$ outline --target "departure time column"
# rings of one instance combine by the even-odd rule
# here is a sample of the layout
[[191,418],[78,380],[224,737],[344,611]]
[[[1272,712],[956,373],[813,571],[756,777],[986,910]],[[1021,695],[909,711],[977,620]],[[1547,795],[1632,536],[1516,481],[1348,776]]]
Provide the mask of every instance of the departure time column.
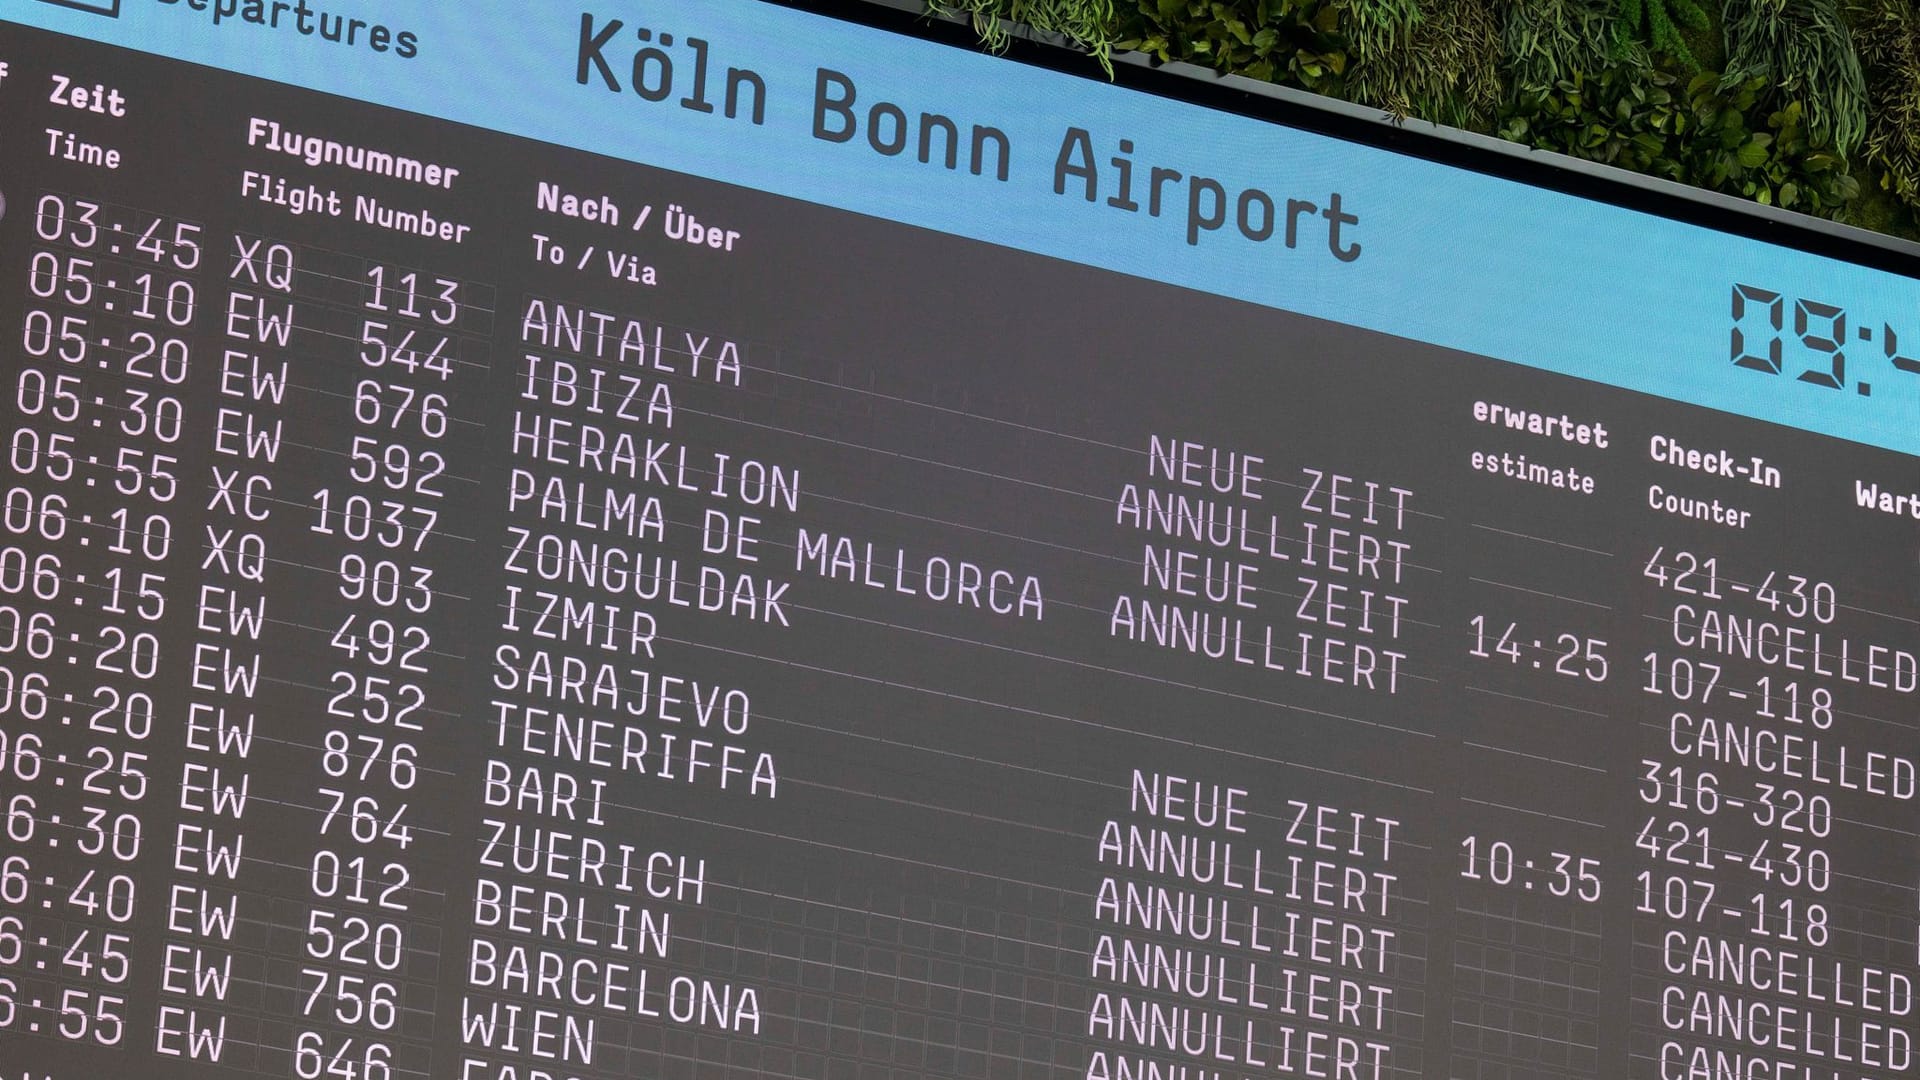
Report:
[[[134,923],[150,917],[154,893],[140,870],[168,847],[150,839],[167,824],[152,736],[173,675],[163,664],[162,620],[180,607],[177,535],[191,502],[180,481],[187,383],[201,252],[200,225],[169,215],[47,189],[33,203],[25,308],[17,341],[23,363],[11,380],[13,411],[0,559],[0,743],[0,800],[4,801],[9,851],[0,865],[0,968],[0,1026],[97,1046],[137,1045],[149,1039],[127,1003],[149,950],[138,947]],[[168,664],[185,658],[168,647]]]

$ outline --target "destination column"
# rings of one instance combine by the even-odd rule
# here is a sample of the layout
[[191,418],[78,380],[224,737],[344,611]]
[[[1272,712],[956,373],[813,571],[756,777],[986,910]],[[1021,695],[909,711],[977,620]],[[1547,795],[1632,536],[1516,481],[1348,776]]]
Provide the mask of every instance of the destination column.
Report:
[[[487,732],[468,795],[477,823],[471,850],[478,874],[465,884],[472,934],[454,947],[466,974],[458,1007],[460,1076],[503,1080],[537,1070],[577,1076],[627,1076],[689,1054],[696,1033],[749,1041],[763,1034],[768,1017],[762,986],[708,966],[729,949],[701,935],[739,901],[729,895],[733,863],[710,855],[708,820],[732,820],[779,797],[781,774],[774,756],[756,745],[754,692],[745,681],[712,681],[684,674],[688,643],[747,621],[776,636],[792,625],[784,581],[762,557],[770,529],[797,510],[805,497],[801,472],[721,441],[713,420],[753,377],[746,347],[717,328],[676,326],[633,301],[632,282],[610,269],[601,287],[625,306],[526,295],[514,311],[513,360],[495,440],[502,481],[494,493],[498,620],[480,704]],[[609,234],[529,232],[524,249],[542,286],[565,288],[584,266],[598,275]],[[623,207],[594,203],[599,225],[623,226]],[[538,205],[558,211],[557,190],[542,182]]]

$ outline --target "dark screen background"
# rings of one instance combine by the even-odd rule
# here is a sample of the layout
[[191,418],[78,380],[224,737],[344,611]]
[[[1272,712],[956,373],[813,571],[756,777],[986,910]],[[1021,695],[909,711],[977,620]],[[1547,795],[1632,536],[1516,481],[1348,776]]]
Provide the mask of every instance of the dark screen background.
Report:
[[[1824,652],[1916,649],[1913,523],[1854,507],[1854,480],[1911,483],[1911,457],[694,178],[7,27],[17,72],[0,171],[0,312],[7,369],[79,378],[77,419],[8,406],[7,427],[73,436],[74,476],[14,465],[21,506],[66,499],[67,533],[9,523],[8,546],[59,556],[60,597],[4,599],[54,618],[50,655],[8,654],[13,681],[44,674],[53,704],[39,717],[17,695],[3,723],[17,754],[0,796],[30,795],[13,957],[0,947],[13,1019],[0,1027],[10,1069],[46,1076],[302,1076],[301,1034],[368,1080],[367,1044],[390,1045],[393,1073],[434,1076],[1082,1076],[1123,1056],[1200,1076],[1323,1075],[1402,1076],[1656,1076],[1669,1041],[1867,1077],[1899,1072],[1886,1030],[1910,1031],[1917,851],[1912,801],[1675,754],[1666,737],[1676,710],[1815,739],[1865,783],[1867,754],[1914,756],[1913,693],[1676,645],[1676,602],[1820,632]],[[426,633],[416,782],[405,790],[327,776],[326,733],[395,734],[327,711],[342,686],[382,669],[329,643],[348,619],[388,618]],[[501,658],[539,650],[748,694],[752,721],[740,734],[513,690]],[[496,701],[644,731],[660,763],[700,738],[778,771],[773,797],[710,771],[689,782],[502,748]],[[625,549],[654,571],[782,588],[785,625],[514,572],[514,530]],[[1163,886],[1279,936],[1289,916],[1391,935],[1358,965],[1124,925],[1098,906],[1107,882]],[[738,348],[738,386],[531,343],[523,323],[533,298],[631,318],[683,351],[688,333]],[[387,321],[450,339],[451,376],[372,370],[359,355],[373,266],[460,282],[458,318]],[[702,892],[656,897],[500,868],[494,821],[550,855],[586,837],[704,862]],[[475,983],[474,940],[646,970],[651,1017]],[[158,272],[194,285],[190,372],[178,386],[129,374],[122,342],[144,327],[103,283]],[[539,459],[513,437],[537,416],[675,444],[696,490]],[[1670,1026],[1673,987],[1812,1009],[1856,1060]],[[241,197],[242,168],[470,222],[463,244],[422,240]],[[462,168],[451,192],[302,164],[244,144],[248,117]],[[1669,931],[1808,955],[1824,1002],[1663,969]],[[671,388],[671,428],[524,398],[531,356]],[[1112,632],[1120,596],[1238,624],[1278,670],[1123,639]],[[1241,556],[1117,522],[1127,484],[1245,511],[1259,555]],[[562,523],[510,502],[515,468],[580,500],[606,488],[659,497],[665,535],[633,538]],[[536,590],[654,620],[653,653],[508,630],[513,586],[531,628]],[[551,891],[599,921],[602,947],[473,925],[480,881]],[[321,489],[435,509],[433,536],[399,554],[315,530]],[[1038,579],[1044,618],[1014,618],[924,596],[929,557]],[[1713,604],[1649,578],[1684,551],[1736,584],[1831,583],[1833,621],[1790,617],[1731,587]],[[1253,566],[1250,608],[1172,596],[1142,578],[1147,543]],[[1262,457],[1257,499],[1183,487],[1148,472],[1154,436]],[[1136,770],[1240,790],[1244,833],[1152,819],[1133,798]],[[605,782],[601,824],[487,802],[489,765]],[[1100,845],[1109,826],[1234,847],[1221,879],[1122,865]],[[318,897],[312,869],[321,850],[405,869],[404,912]],[[448,430],[436,437],[355,420],[355,388],[369,376],[447,396]],[[1188,950],[1212,996],[1101,977],[1101,938]],[[341,595],[346,554],[432,569],[431,610],[411,613]],[[314,953],[314,908],[397,925],[405,953],[395,970]],[[443,455],[440,496],[355,482],[354,437]],[[406,809],[407,845],[320,832],[325,787]],[[71,118],[28,92],[55,71],[124,88],[134,119]],[[540,181],[654,210],[645,231],[613,230],[536,210]],[[1606,451],[1474,422],[1476,400],[1607,425]],[[389,1031],[349,1021],[304,971],[390,982],[402,1007]],[[1779,467],[1773,489],[1649,461],[1653,435]],[[97,203],[121,254],[36,233],[36,207],[44,193]],[[1762,784],[1830,799],[1830,834],[1814,838],[1756,820]],[[1791,844],[1826,853],[1830,888],[1791,887],[1728,859]],[[1120,1001],[1155,1003],[1198,1043],[1142,1046],[1095,1021]],[[156,561],[108,553],[107,520],[120,507],[168,518],[172,547]],[[114,491],[123,446],[175,456],[179,495],[165,502]],[[1590,497],[1474,470],[1473,452],[1519,455],[1597,478]],[[1764,678],[1833,693],[1831,728],[1755,714]],[[110,614],[98,585],[114,567],[162,574],[163,618]],[[79,304],[34,295],[36,252],[94,259],[95,297]],[[195,702],[255,721],[246,757],[191,747],[185,722]],[[711,494],[750,459],[799,478],[794,510]],[[117,171],[47,159],[36,131],[66,122],[122,149]],[[140,819],[134,859],[75,853],[87,806]],[[226,349],[290,371],[280,403],[221,394]],[[133,245],[150,221],[202,226],[199,267],[158,266]],[[1789,943],[1756,929],[1755,893],[1767,904],[1824,905],[1826,941]],[[178,885],[235,901],[232,934],[181,933],[168,911]],[[235,254],[255,238],[288,245],[297,271],[291,296],[241,279]],[[197,765],[252,785],[239,818],[189,810],[182,791]],[[177,442],[125,434],[130,388],[177,398],[185,419]],[[207,630],[207,585],[265,599],[258,641]],[[85,361],[32,355],[29,311],[87,319]],[[182,825],[245,840],[232,877],[181,868]],[[1636,913],[1642,872],[1718,897],[1698,918]],[[671,918],[664,957],[607,946],[619,904]],[[103,686],[155,702],[152,734],[136,741],[91,720]],[[701,550],[709,511],[758,517],[757,563]],[[252,693],[195,686],[202,644],[260,660]],[[731,253],[669,241],[658,230],[669,203],[743,237]],[[860,580],[825,578],[795,551],[800,530],[849,538]],[[218,1059],[168,1054],[167,1007],[225,1027]],[[62,1038],[64,993],[117,997],[124,1036],[103,1047],[93,996],[87,1032]],[[100,748],[115,775],[136,752],[149,785],[140,799],[82,790],[82,764]],[[593,1024],[590,1060],[541,1054],[535,1009]],[[1741,530],[1650,509],[1649,486],[1751,511]],[[285,347],[230,335],[253,296],[295,309]],[[122,923],[73,899],[87,873],[133,882],[133,914]],[[238,469],[271,482],[259,522],[219,506],[217,476]],[[1397,635],[1325,603],[1329,584],[1401,604]],[[169,989],[170,947],[232,973],[221,994]],[[1355,905],[1311,888],[1316,864],[1393,880]],[[153,634],[160,660],[150,677],[112,670],[114,629]],[[226,574],[214,554],[229,527],[260,538],[263,579]],[[280,423],[278,455],[219,453],[217,429]],[[1361,829],[1361,851],[1299,843],[1303,811]],[[1513,879],[1465,876],[1467,839],[1512,846]],[[1598,902],[1554,895],[1558,857],[1595,860]],[[1721,665],[1716,691],[1690,703],[1672,690],[1673,659]],[[1354,686],[1355,646],[1401,653],[1396,683]],[[125,981],[76,967],[109,932],[128,937]],[[671,1016],[676,976],[702,1001],[755,999],[757,1023],[730,1008]],[[1681,809],[1642,798],[1647,764],[1682,769]],[[609,278],[605,252],[629,251],[658,272],[651,288]],[[1380,579],[1352,554],[1367,541],[1407,545]],[[598,258],[537,265],[531,233]],[[1385,1006],[1363,1018],[1337,1010],[1343,980]],[[1699,848],[1635,846],[1649,831],[1712,838]],[[497,1039],[476,1037],[471,1016],[513,1005]],[[44,768],[22,775],[21,735],[39,736]],[[1361,501],[1330,510],[1332,476]]]

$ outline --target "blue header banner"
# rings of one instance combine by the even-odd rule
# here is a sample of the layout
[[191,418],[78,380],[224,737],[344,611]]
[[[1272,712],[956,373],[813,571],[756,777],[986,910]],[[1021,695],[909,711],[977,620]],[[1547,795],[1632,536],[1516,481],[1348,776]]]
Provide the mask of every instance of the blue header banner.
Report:
[[1173,100],[749,0],[587,0],[567,6],[509,0],[9,0],[7,20],[718,180],[1920,455],[1920,282],[1910,278]]

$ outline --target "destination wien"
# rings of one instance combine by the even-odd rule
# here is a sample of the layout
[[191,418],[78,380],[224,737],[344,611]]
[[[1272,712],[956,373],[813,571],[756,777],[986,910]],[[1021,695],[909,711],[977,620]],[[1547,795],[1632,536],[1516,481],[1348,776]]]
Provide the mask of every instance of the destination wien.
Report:
[[[1363,250],[1356,237],[1361,218],[1344,205],[1341,192],[1276,194],[1257,186],[1239,186],[1163,163],[1136,161],[1133,138],[1098,139],[1087,129],[1071,125],[1046,156],[1053,194],[1102,204],[1109,209],[1179,222],[1187,245],[1196,246],[1211,235],[1312,250],[1324,243],[1327,254],[1342,262],[1354,262]],[[765,77],[753,69],[725,64],[724,49],[682,28],[642,25],[581,13],[574,76],[578,84],[704,115],[717,121],[764,127],[770,88]],[[892,100],[886,96],[906,87],[862,87],[847,73],[823,67],[815,70],[809,112],[813,139],[929,168],[1007,184],[1014,171],[1015,144],[1003,127]]]

